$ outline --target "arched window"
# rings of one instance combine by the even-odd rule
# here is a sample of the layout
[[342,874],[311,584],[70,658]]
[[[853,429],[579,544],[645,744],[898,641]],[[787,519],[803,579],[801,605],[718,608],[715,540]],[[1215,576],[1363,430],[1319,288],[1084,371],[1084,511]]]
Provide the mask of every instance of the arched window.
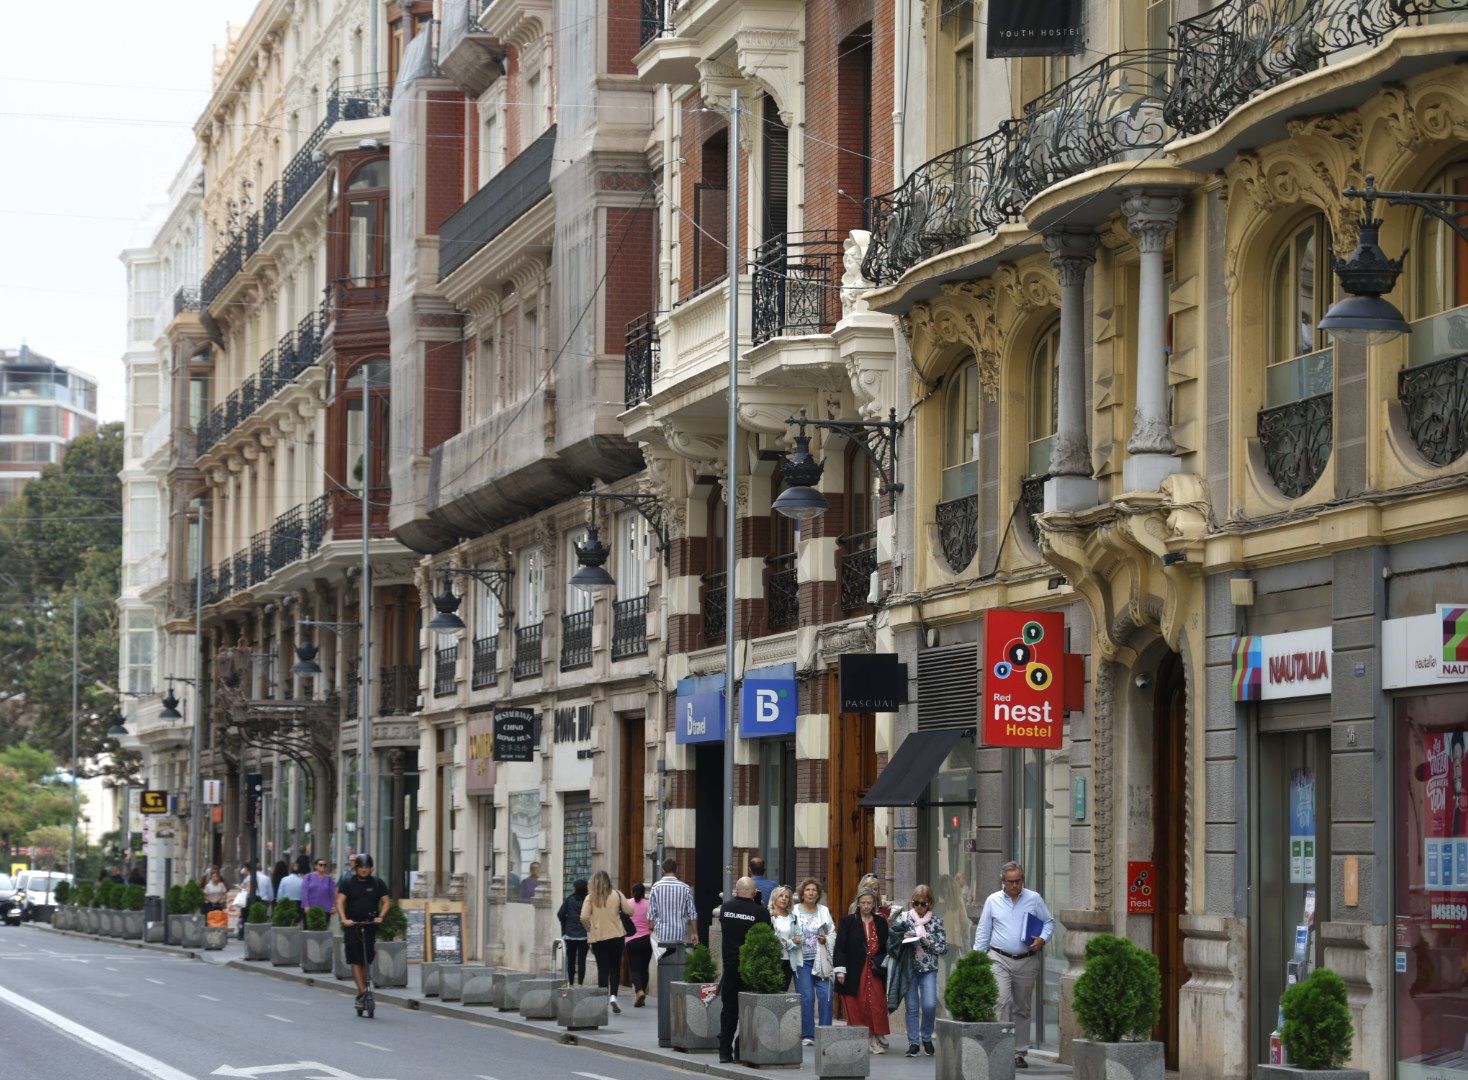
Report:
[[386,158],[377,158],[363,164],[353,173],[346,186],[347,210],[346,261],[348,284],[361,285],[375,284],[389,273],[389,221],[389,166]]
[[944,462],[942,497],[944,501],[977,493],[977,469],[979,442],[979,375],[977,359],[970,359],[955,370],[950,378],[945,401]]
[[1291,230],[1275,251],[1270,264],[1266,302],[1269,306],[1266,407],[1275,407],[1332,392],[1332,351],[1326,334],[1317,328],[1332,300],[1330,231],[1323,215],[1317,213]]
[[[1468,305],[1468,248],[1444,222],[1427,214],[1420,214],[1410,247],[1411,305],[1410,317],[1416,320],[1430,319]],[[1414,332],[1409,342],[1410,364],[1424,363],[1468,349],[1468,340],[1461,340],[1451,347],[1443,340],[1434,345],[1433,334],[1420,335]],[[1468,162],[1443,171],[1425,190],[1434,193],[1468,195]],[[1468,311],[1457,313],[1468,327]],[[1456,323],[1458,319],[1450,319],[1443,322]]]
[[1056,321],[1040,336],[1030,362],[1027,389],[1027,476],[1041,476],[1048,474],[1050,455],[1056,429],[1056,390],[1059,325]]

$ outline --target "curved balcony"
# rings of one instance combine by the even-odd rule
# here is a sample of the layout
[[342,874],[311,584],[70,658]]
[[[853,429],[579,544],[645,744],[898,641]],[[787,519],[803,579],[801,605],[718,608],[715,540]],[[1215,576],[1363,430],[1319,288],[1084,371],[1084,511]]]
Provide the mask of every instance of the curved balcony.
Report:
[[955,573],[960,573],[971,563],[977,551],[978,540],[977,495],[971,494],[938,503],[936,507],[936,518],[939,546],[950,569]]
[[1398,376],[1398,394],[1406,415],[1408,432],[1419,453],[1434,466],[1450,465],[1468,452],[1468,352],[1417,366],[1405,367]]
[[204,606],[219,602],[233,594],[262,584],[278,571],[299,560],[315,554],[324,542],[327,529],[329,496],[323,494],[310,503],[295,507],[279,516],[270,528],[255,535],[249,547],[214,566],[204,568],[201,587]]
[[1257,423],[1258,438],[1269,475],[1280,492],[1288,498],[1299,498],[1308,492],[1320,478],[1331,456],[1333,441],[1333,393],[1325,393],[1260,410]]
[[757,346],[775,337],[827,333],[841,317],[840,293],[845,234],[830,229],[779,235],[760,245],[755,251],[752,278],[753,293],[752,344]]
[[319,360],[322,332],[317,311],[302,318],[295,330],[283,335],[276,347],[260,359],[257,373],[249,377],[199,423],[197,434],[197,454],[204,455]]

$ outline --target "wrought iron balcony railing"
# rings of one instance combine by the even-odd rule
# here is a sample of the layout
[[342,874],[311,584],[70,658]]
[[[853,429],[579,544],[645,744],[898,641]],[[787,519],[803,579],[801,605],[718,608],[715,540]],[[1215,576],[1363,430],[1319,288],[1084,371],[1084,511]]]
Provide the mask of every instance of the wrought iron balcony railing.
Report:
[[1298,498],[1310,490],[1321,476],[1332,453],[1333,439],[1333,394],[1327,393],[1260,410],[1257,421],[1257,433],[1267,469],[1277,488],[1288,498]]
[[948,501],[938,503],[936,507],[936,520],[939,544],[945,560],[952,571],[956,573],[962,572],[970,563],[977,551],[978,540],[977,495],[964,495]]
[[592,659],[592,610],[579,611],[562,615],[560,665],[561,670],[568,670],[589,666]]
[[454,693],[457,681],[458,644],[437,648],[434,655],[434,697],[444,697]]
[[249,550],[250,568],[250,582],[252,586],[263,584],[270,575],[270,530],[263,530],[252,537]]
[[1399,398],[1406,412],[1408,431],[1416,447],[1426,460],[1436,466],[1447,466],[1468,452],[1468,352],[1426,364],[1404,368],[1399,375]]
[[320,359],[320,334],[318,314],[314,311],[300,321],[294,331],[289,331],[279,339],[276,348],[266,353],[260,360],[257,372],[248,377],[200,422],[198,430],[198,453],[205,453],[242,424]]
[[702,586],[703,639],[706,646],[714,646],[724,643],[726,636],[727,596],[725,573],[720,573],[705,575],[701,578]]
[[515,631],[515,647],[512,678],[516,680],[540,675],[542,671],[543,622],[525,626],[516,626]]
[[676,6],[676,0],[641,0],[639,36],[640,46],[644,47],[657,37],[672,33],[671,15]]
[[840,558],[840,603],[843,613],[850,613],[862,610],[870,606],[871,575],[876,571],[875,529],[866,532],[842,538],[837,542],[848,549]]
[[758,345],[777,336],[816,334],[828,331],[841,316],[840,285],[844,252],[844,234],[830,229],[780,235],[769,240],[756,249],[752,279],[752,343]]
[[767,629],[771,632],[779,632],[793,628],[798,625],[800,617],[800,603],[797,565],[794,552],[765,558],[766,565]]
[[611,652],[613,660],[646,654],[648,650],[647,625],[648,597],[644,596],[613,601],[613,635]]
[[198,311],[200,307],[200,287],[183,286],[176,290],[173,299],[173,315],[176,317],[187,311]]
[[658,313],[648,312],[629,323],[626,332],[624,397],[626,407],[630,409],[646,400],[651,394],[653,381],[658,373],[660,356],[660,345],[656,321]]
[[360,661],[353,660],[347,665],[345,677],[343,681],[342,696],[345,707],[345,715],[347,719],[355,719],[359,716],[360,710],[361,686],[359,674],[360,670]]
[[498,634],[492,634],[486,637],[473,639],[472,646],[471,689],[479,689],[495,685],[497,677],[497,654]]
[[1045,485],[1049,478],[1049,475],[1031,475],[1020,478],[1020,509],[1032,541],[1038,548],[1039,542],[1039,527],[1036,519],[1044,510],[1044,495]]
[[417,709],[418,672],[416,668],[408,665],[391,665],[379,667],[379,707],[381,715],[409,714]]

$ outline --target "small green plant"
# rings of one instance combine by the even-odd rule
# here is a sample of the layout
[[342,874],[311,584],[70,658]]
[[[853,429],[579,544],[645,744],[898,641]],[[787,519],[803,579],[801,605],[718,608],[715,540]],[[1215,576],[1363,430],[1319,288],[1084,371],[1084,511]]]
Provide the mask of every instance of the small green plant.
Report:
[[201,912],[205,899],[202,887],[196,880],[190,879],[181,886],[181,899],[183,907],[182,914],[191,915]]
[[70,882],[62,881],[57,883],[53,891],[53,895],[57,904],[62,905],[67,904],[71,898],[72,887]]
[[1319,1070],[1339,1068],[1351,1054],[1353,1031],[1345,984],[1338,974],[1327,968],[1317,968],[1304,980],[1285,990],[1281,1004],[1284,1020],[1281,1036],[1290,1063],[1304,1069]]
[[142,885],[127,885],[124,890],[123,905],[124,910],[131,911],[142,911],[145,905],[146,895],[146,888]]
[[1085,969],[1075,984],[1074,1003],[1078,1024],[1087,1038],[1101,1042],[1113,1043],[1149,1037],[1159,1018],[1161,1009],[1161,985],[1157,958],[1125,938],[1101,933],[1087,942]]
[[384,918],[378,929],[377,935],[379,940],[386,941],[400,941],[405,937],[407,929],[407,922],[406,915],[396,901],[392,901]]
[[324,909],[317,907],[310,907],[305,909],[305,929],[314,932],[326,931],[329,927],[329,916]]
[[269,922],[270,917],[265,903],[261,901],[256,901],[249,906],[246,917],[246,922],[252,924],[265,924]]
[[102,906],[109,910],[121,910],[121,895],[123,887],[114,882],[107,882],[102,886],[103,894],[103,901]]
[[275,902],[274,909],[271,920],[273,926],[280,927],[293,927],[299,922],[300,911],[299,904],[291,899],[283,899]]
[[717,971],[711,951],[707,945],[701,943],[692,947],[685,956],[684,981],[703,984],[716,981]]
[[165,905],[168,915],[181,915],[185,913],[182,907],[182,886],[175,884],[167,889],[165,895]]
[[77,887],[76,892],[76,901],[79,907],[91,907],[95,889],[92,884],[85,883]]
[[997,982],[993,971],[992,962],[987,953],[971,951],[960,959],[949,976],[946,986],[944,1000],[949,1012],[955,1020],[966,1023],[994,1023],[998,992]]
[[739,950],[739,977],[743,988],[749,992],[770,994],[783,992],[788,984],[782,963],[782,951],[771,924],[762,922],[754,925],[750,928]]

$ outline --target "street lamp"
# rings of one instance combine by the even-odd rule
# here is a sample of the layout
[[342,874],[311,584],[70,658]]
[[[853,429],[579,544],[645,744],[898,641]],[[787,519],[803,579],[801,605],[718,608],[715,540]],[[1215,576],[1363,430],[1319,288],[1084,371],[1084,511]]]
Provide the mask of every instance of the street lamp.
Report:
[[896,478],[896,442],[904,428],[904,421],[897,421],[895,409],[890,409],[887,421],[810,419],[803,410],[798,417],[790,417],[786,422],[797,426],[793,450],[781,463],[781,474],[788,486],[772,503],[773,509],[797,521],[805,521],[823,514],[830,506],[817,487],[824,464],[811,456],[806,428],[811,427],[836,433],[854,442],[870,457],[878,472],[880,495],[902,492],[904,486]]
[[615,586],[615,581],[605,568],[605,564],[610,554],[610,549],[600,540],[598,526],[593,521],[588,523],[586,539],[575,546],[578,568],[569,579],[570,585],[584,592],[592,593]]
[[508,585],[513,576],[513,570],[507,569],[468,567],[440,567],[438,571],[442,576],[441,592],[432,598],[436,613],[426,626],[429,630],[442,634],[455,633],[465,629],[465,624],[456,613],[462,602],[462,597],[454,593],[450,579],[452,575],[460,575],[472,578],[484,585],[496,596],[502,613],[510,611],[511,607]]
[[322,673],[322,669],[316,659],[320,649],[308,640],[303,639],[295,646],[296,662],[290,670],[292,674],[306,678],[310,678]]
[[125,719],[120,710],[115,708],[110,719],[111,723],[106,733],[109,738],[119,739],[125,737],[129,734],[125,726]]
[[587,593],[615,586],[615,580],[604,567],[611,551],[599,538],[599,531],[595,523],[597,500],[603,500],[630,508],[647,521],[658,537],[660,551],[666,563],[670,548],[670,537],[662,504],[656,495],[645,493],[623,493],[591,490],[581,493],[592,500],[591,515],[585,542],[575,545],[578,568],[569,580],[571,585]]
[[1378,240],[1381,221],[1374,213],[1374,204],[1379,198],[1390,204],[1416,207],[1447,225],[1462,240],[1468,243],[1468,228],[1454,209],[1468,202],[1468,195],[1377,190],[1374,175],[1367,174],[1365,189],[1349,188],[1342,191],[1345,197],[1363,199],[1365,206],[1357,246],[1345,260],[1337,260],[1334,265],[1344,296],[1329,309],[1318,326],[1343,340],[1367,344],[1380,344],[1412,331],[1399,309],[1385,297],[1394,287],[1402,269],[1403,259],[1390,259],[1380,247]]
[[171,684],[161,701],[163,707],[160,713],[160,718],[168,720],[182,720],[182,715],[178,708],[180,703],[174,692]]

